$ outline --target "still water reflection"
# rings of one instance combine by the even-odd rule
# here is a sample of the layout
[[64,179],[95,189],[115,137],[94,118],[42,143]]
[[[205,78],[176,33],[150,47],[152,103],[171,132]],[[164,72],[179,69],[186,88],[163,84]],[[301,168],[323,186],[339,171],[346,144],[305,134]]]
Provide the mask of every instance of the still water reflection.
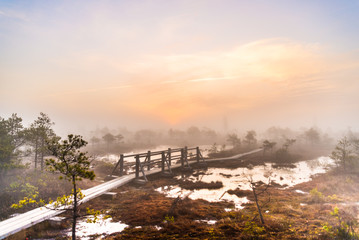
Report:
[[[250,176],[255,182],[261,181],[266,183],[270,180],[285,188],[291,187],[297,184],[309,181],[313,175],[326,172],[328,168],[334,164],[333,160],[328,157],[320,157],[313,160],[303,161],[296,163],[293,168],[289,168],[283,167],[274,169],[273,164],[269,163],[251,168],[252,169],[241,167],[235,169],[217,168],[209,168],[197,175],[186,178],[188,180],[194,181],[211,182],[221,181],[223,183],[223,187],[219,189],[209,189],[189,190],[183,189],[179,186],[176,185],[157,188],[156,190],[165,194],[169,197],[183,197],[187,196],[192,199],[204,199],[211,202],[222,201],[233,201],[236,209],[241,209],[243,204],[249,201],[246,197],[242,198],[226,193],[228,190],[238,188],[244,190],[250,190],[249,180]],[[177,178],[181,178],[179,175]]]

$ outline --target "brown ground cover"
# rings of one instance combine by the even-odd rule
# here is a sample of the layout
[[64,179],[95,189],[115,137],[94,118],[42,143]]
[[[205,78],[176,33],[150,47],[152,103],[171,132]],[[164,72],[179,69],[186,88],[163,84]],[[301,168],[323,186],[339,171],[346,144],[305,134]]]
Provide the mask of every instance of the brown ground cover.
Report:
[[[166,198],[157,192],[153,191],[153,186],[158,187],[167,183],[161,179],[152,179],[150,183],[140,188],[129,185],[125,193],[129,199],[127,201],[125,195],[119,195],[118,208],[112,212],[116,220],[120,220],[132,226],[122,232],[107,237],[107,239],[334,239],[336,233],[335,228],[338,224],[338,219],[330,214],[337,205],[341,212],[354,211],[348,206],[343,206],[339,204],[343,196],[337,194],[338,198],[332,197],[336,193],[335,188],[323,187],[328,184],[337,184],[336,179],[342,180],[348,177],[338,178],[334,176],[330,177],[333,173],[318,176],[311,182],[298,185],[294,188],[282,189],[275,186],[269,187],[268,194],[261,196],[259,201],[262,206],[265,221],[264,225],[260,224],[252,192],[235,189],[227,193],[235,194],[240,197],[247,196],[250,201],[243,210],[226,212],[223,208],[232,208],[232,204],[227,202],[211,203],[203,200],[179,199]],[[294,190],[312,191],[316,186],[318,192],[323,191],[322,196],[318,201],[316,195],[299,193]],[[193,220],[206,220],[218,220],[213,226],[203,222]],[[353,187],[346,187],[342,193],[346,197],[346,190],[353,191]],[[359,183],[359,177],[351,178],[352,183]],[[160,230],[156,229],[154,225],[161,226]],[[328,183],[328,178],[332,179],[332,182]],[[144,226],[136,229],[135,226]]]
[[[85,204],[82,208],[88,207],[100,210],[108,210],[114,221],[120,221],[129,225],[124,231],[106,236],[106,239],[340,239],[337,229],[339,225],[338,216],[344,220],[353,220],[353,216],[357,217],[357,206],[356,201],[359,197],[359,174],[336,172],[332,172],[316,176],[309,182],[299,184],[292,188],[286,188],[273,184],[269,187],[266,193],[259,196],[259,203],[262,207],[265,224],[260,223],[252,191],[246,191],[235,189],[228,191],[229,194],[234,194],[240,197],[247,196],[250,201],[242,210],[224,211],[235,206],[230,202],[208,202],[204,200],[193,200],[189,198],[168,198],[154,189],[170,185],[190,186],[186,189],[194,189],[196,184],[201,188],[208,187],[205,183],[201,185],[201,181],[193,182],[175,178],[162,178],[160,174],[149,176],[149,182],[144,185],[137,185],[132,183],[114,190],[117,194],[114,199],[107,199],[99,197]],[[214,167],[233,168],[248,165],[262,164],[270,157],[257,154],[252,156],[248,156],[242,161],[211,162],[207,166]],[[201,220],[217,220],[214,225]],[[338,206],[339,212],[336,216],[334,210]],[[180,174],[180,170],[174,170],[175,174]],[[304,193],[298,192],[296,190],[304,191]]]

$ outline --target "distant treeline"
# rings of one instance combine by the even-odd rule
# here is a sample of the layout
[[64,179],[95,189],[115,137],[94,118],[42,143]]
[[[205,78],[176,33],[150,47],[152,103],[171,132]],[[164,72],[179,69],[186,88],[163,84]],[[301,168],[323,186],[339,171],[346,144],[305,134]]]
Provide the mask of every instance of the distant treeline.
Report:
[[120,128],[116,130],[111,130],[106,127],[96,129],[90,133],[88,138],[89,144],[88,149],[90,153],[99,154],[110,153],[117,154],[138,149],[152,148],[159,145],[182,146],[215,145],[218,151],[222,149],[235,148],[241,147],[248,149],[248,146],[255,147],[263,147],[263,142],[277,143],[271,148],[279,147],[286,143],[288,139],[294,139],[296,143],[296,147],[301,146],[322,146],[332,147],[335,141],[329,134],[322,131],[321,129],[314,127],[298,130],[293,130],[288,128],[274,127],[269,127],[265,132],[258,133],[254,130],[241,131],[235,130],[224,133],[216,131],[210,128],[205,127],[201,128],[196,126],[192,126],[184,130],[180,129],[156,130],[146,129],[131,131],[124,128]]
[[[219,132],[213,129],[206,127],[192,126],[186,129],[173,129],[163,130],[143,129],[135,131],[131,131],[124,128],[120,128],[116,130],[111,130],[106,127],[97,129],[88,133],[86,139],[89,143],[86,150],[91,154],[105,154],[112,153],[117,154],[140,149],[152,148],[160,145],[177,146],[215,145],[218,150],[231,148],[235,148],[241,145],[243,147],[267,147],[262,143],[275,143],[272,148],[278,148],[284,144],[289,139],[295,139],[295,147],[306,146],[326,146],[331,147],[336,142],[331,135],[316,127],[314,127],[298,130],[293,130],[288,128],[272,127],[263,132],[257,132],[254,130],[234,130],[226,132]],[[15,114],[7,118],[0,117],[0,169],[2,177],[6,175],[6,171],[13,168],[24,167],[25,162],[23,160],[33,168],[38,169],[43,169],[44,165],[44,159],[49,153],[46,146],[46,142],[54,138],[60,139],[53,129],[54,123],[46,113],[40,113],[39,117],[32,122],[29,126],[23,126],[22,118]],[[237,128],[240,129],[240,123]]]

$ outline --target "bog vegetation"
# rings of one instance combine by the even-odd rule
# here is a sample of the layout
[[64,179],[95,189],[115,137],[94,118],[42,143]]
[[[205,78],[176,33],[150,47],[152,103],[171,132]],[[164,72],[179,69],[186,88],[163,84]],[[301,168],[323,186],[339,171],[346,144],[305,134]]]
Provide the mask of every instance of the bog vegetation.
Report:
[[[303,157],[307,159],[329,154],[336,164],[336,168],[328,175],[333,177],[324,185],[319,181],[317,185],[306,185],[309,194],[303,199],[308,204],[321,206],[325,203],[340,203],[349,197],[358,196],[359,190],[352,186],[357,183],[359,164],[359,141],[357,135],[349,131],[336,142],[327,134],[315,127],[298,131],[276,127],[272,127],[262,133],[251,130],[242,132],[234,131],[227,133],[220,133],[208,128],[189,127],[187,130],[171,129],[167,131],[156,131],[144,129],[133,132],[125,129],[110,130],[107,128],[97,129],[88,134],[89,144],[80,136],[71,134],[62,140],[53,129],[54,124],[48,115],[42,113],[27,127],[23,126],[22,118],[13,113],[9,118],[0,118],[0,194],[0,218],[5,219],[14,213],[23,212],[56,199],[58,203],[66,203],[72,205],[73,238],[75,239],[76,220],[80,213],[98,215],[106,210],[94,205],[87,206],[87,212],[80,211],[77,202],[83,197],[80,188],[94,186],[95,173],[100,177],[107,175],[113,167],[111,163],[101,161],[95,156],[103,156],[150,148],[160,145],[175,146],[207,145],[208,157],[224,157],[231,156],[258,148],[262,148],[262,152],[254,158],[245,167],[271,161],[277,167],[289,167]],[[171,201],[149,191],[145,198],[150,201],[159,199],[169,205],[169,211],[153,212],[162,228],[169,230],[164,236],[154,234],[158,237],[171,237],[171,230],[175,234],[186,230],[186,222],[194,215],[185,212],[194,204],[207,213],[223,221],[211,227],[195,224],[191,227],[202,232],[197,235],[200,239],[237,237],[274,238],[281,232],[299,238],[302,225],[292,226],[289,219],[282,210],[278,209],[272,203],[279,200],[281,196],[297,209],[300,203],[294,203],[291,194],[284,195],[281,191],[275,190],[269,179],[268,184],[258,183],[248,176],[252,189],[251,194],[254,205],[250,205],[242,212],[223,213],[219,209],[220,204],[215,207],[215,214],[208,209],[214,204],[198,201],[194,202],[188,199],[179,201],[176,206],[170,206]],[[326,215],[324,222],[320,222],[320,226],[307,228],[328,239],[358,239],[358,222],[355,212],[336,206],[316,213]],[[131,234],[137,238],[146,238],[134,229],[123,232],[119,237],[129,238]],[[195,185],[190,182],[181,182],[188,189],[198,189],[205,185]],[[120,202],[131,205],[135,203],[126,202],[126,196],[132,201],[134,196],[142,199],[142,194],[131,196],[126,194]],[[126,218],[122,213],[114,211],[114,218]],[[329,186],[329,184],[342,186],[346,192]],[[237,166],[238,162],[228,162],[226,167]],[[213,187],[218,188],[222,187],[222,182],[215,182]],[[240,191],[233,190],[230,194],[244,194]],[[288,234],[292,231],[297,231],[298,235]],[[216,163],[212,163],[214,167],[223,167]],[[184,209],[176,209],[180,204]],[[58,180],[65,177],[68,181]],[[135,219],[140,223],[142,219]]]

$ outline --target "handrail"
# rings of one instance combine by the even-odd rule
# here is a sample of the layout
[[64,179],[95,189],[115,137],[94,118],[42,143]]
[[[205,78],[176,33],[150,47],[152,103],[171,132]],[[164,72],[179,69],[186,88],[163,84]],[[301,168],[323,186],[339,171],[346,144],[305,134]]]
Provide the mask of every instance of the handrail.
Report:
[[[134,157],[138,155],[141,157],[147,156],[148,152],[142,152],[144,153],[139,153],[127,155],[124,155],[124,158],[130,157]],[[152,152],[151,150],[151,155],[160,155],[163,151],[167,152],[170,150],[166,149],[168,150],[156,151]],[[174,149],[170,148],[170,149],[172,153],[175,152],[180,152],[182,148],[178,148]],[[197,148],[195,148],[188,148],[188,150],[193,150]]]
[[[2,239],[18,232],[45,220],[57,215],[65,211],[66,210],[54,210],[48,209],[44,207],[39,207],[41,208],[34,209],[27,212],[0,222],[0,239]],[[126,184],[131,181],[135,178],[135,174],[131,174],[129,175],[123,176],[101,184],[96,186],[89,189],[83,190],[85,197],[81,201],[81,203],[88,201],[110,190]],[[252,154],[256,152],[262,151],[262,149],[257,149],[250,152],[245,153],[237,155],[232,157],[216,159],[208,160],[205,161],[217,161],[230,160],[237,159],[246,155]],[[161,169],[153,169],[146,174],[148,175],[156,173],[161,172]],[[177,163],[170,167],[172,168],[181,167],[181,163]]]
[[[161,163],[162,171],[163,173],[165,170],[165,166],[167,166],[169,172],[171,172],[171,160],[180,160],[182,168],[184,168],[186,164],[189,168],[188,160],[196,160],[198,163],[200,160],[204,161],[203,157],[200,151],[199,147],[190,147],[192,148],[185,147],[182,148],[177,148],[173,149],[169,148],[165,150],[159,151],[152,151],[154,152],[149,151],[141,153],[125,155],[121,154],[119,159],[114,167],[110,176],[114,175],[118,167],[120,167],[120,171],[119,174],[120,176],[124,175],[124,166],[128,167],[129,166],[135,166],[136,170],[136,178],[139,178],[141,171],[143,174],[143,176],[146,180],[145,174],[145,170],[144,172],[143,166],[147,166],[147,171],[150,170],[151,166],[157,164]],[[132,162],[128,162],[124,163],[126,158],[130,157],[134,157],[136,161]],[[150,156],[157,156],[160,155],[160,157],[152,158]],[[195,153],[192,152],[195,150]]]

